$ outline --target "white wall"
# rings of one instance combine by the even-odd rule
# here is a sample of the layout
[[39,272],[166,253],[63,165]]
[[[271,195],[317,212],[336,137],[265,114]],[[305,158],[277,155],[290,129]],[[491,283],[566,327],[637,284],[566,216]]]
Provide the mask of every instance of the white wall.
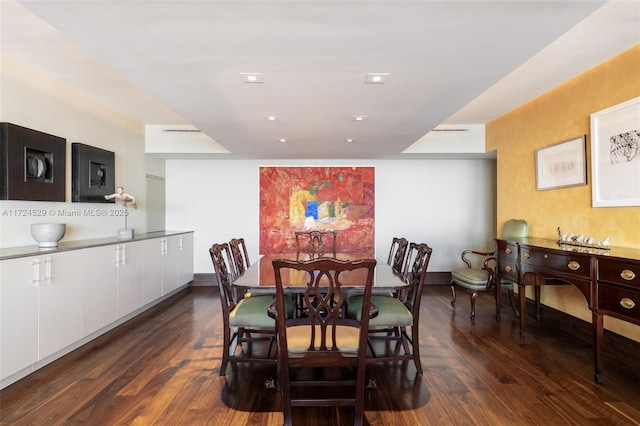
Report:
[[433,271],[448,271],[461,265],[460,254],[465,248],[492,249],[495,232],[495,160],[396,160],[362,161],[333,160],[303,161],[211,160],[166,160],[166,229],[194,229],[194,272],[199,273],[213,273],[207,249],[215,242],[223,242],[235,237],[243,237],[248,244],[250,261],[258,260],[259,234],[259,166],[354,165],[375,167],[376,212],[375,219],[376,256],[386,259],[390,242],[394,236],[405,236],[408,240],[428,243],[434,250],[429,269]]
[[[121,208],[115,204],[71,203],[71,143],[78,142],[115,152],[115,184],[124,186],[126,191],[137,198],[138,210],[130,210],[127,226],[139,232],[145,232],[145,173],[144,126],[92,101],[78,92],[27,67],[3,54],[0,58],[0,120],[54,135],[67,139],[66,178],[66,202],[0,201],[0,247],[10,247],[36,244],[30,234],[30,224],[38,222],[67,222],[67,231],[63,241],[116,236],[117,229],[125,227],[123,217],[109,216],[114,208]],[[85,214],[85,209],[95,209],[96,207],[105,208],[107,216],[90,216]],[[17,211],[45,212],[44,216],[13,215]],[[61,216],[61,212],[69,212],[80,216]]]

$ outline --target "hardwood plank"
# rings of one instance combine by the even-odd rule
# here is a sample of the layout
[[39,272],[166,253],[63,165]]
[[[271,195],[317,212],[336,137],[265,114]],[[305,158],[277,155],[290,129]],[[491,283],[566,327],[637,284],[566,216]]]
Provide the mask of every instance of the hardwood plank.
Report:
[[[493,302],[489,294],[478,297],[476,322],[470,322],[468,300],[460,296],[454,310],[450,304],[449,286],[430,286],[425,289],[422,310],[421,346],[424,376],[417,376],[413,363],[371,364],[367,374],[378,386],[367,390],[365,406],[366,425],[533,425],[548,424],[577,425],[640,425],[640,410],[636,407],[640,394],[640,370],[636,357],[622,357],[605,350],[603,385],[592,380],[592,354],[590,342],[527,317],[527,336],[519,337],[517,320],[506,310],[500,325],[494,321]],[[143,315],[0,392],[0,423],[13,425],[70,423],[75,424],[188,425],[225,424],[282,425],[281,399],[277,391],[265,388],[265,380],[275,377],[275,365],[231,364],[225,377],[218,377],[222,347],[222,321],[217,290],[211,287],[191,287]],[[294,409],[294,422],[303,425],[348,425],[353,414],[352,408]]]

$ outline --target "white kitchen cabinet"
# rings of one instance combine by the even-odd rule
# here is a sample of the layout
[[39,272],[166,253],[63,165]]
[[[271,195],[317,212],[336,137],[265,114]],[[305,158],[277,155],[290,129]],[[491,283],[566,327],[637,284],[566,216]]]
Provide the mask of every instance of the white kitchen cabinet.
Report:
[[178,286],[186,284],[193,280],[194,272],[194,237],[193,232],[176,236],[178,240]]
[[93,333],[117,320],[118,316],[118,262],[120,262],[119,252],[117,252],[114,245],[86,248],[86,277],[84,281],[85,285],[85,336]]
[[144,274],[145,270],[144,257],[144,245],[137,242],[128,242],[130,243],[119,244],[114,247],[114,256],[118,260],[116,264],[117,269],[118,307],[118,318],[123,317],[142,307]]
[[6,260],[0,262],[0,315],[1,319],[0,342],[0,374],[3,379],[51,355],[78,340],[84,336],[84,297],[83,284],[84,270],[83,251],[73,251]]
[[27,257],[0,261],[0,374],[2,378],[9,376],[29,366],[37,361],[38,306],[38,286],[39,272],[34,279],[35,262],[39,261],[40,257]]
[[163,286],[163,268],[159,266],[162,264],[162,251],[163,244],[157,239],[152,239],[139,242],[144,246],[144,251],[145,255],[144,259],[145,269],[143,287],[143,305],[150,303],[162,296]]
[[44,252],[35,247],[0,249],[0,387],[5,387],[65,353],[97,336],[97,332],[111,329],[142,309],[159,302],[166,295],[193,279],[193,233],[175,234],[159,232],[140,235],[129,241],[112,240],[107,242],[103,239],[61,243],[59,248]]
[[45,260],[50,258],[50,264],[45,267],[45,273],[41,279],[41,283],[39,287],[38,346],[38,359],[41,360],[68,346],[84,337],[84,282],[86,275],[85,251],[70,251],[57,253],[44,257]]
[[162,253],[161,265],[162,271],[162,281],[163,295],[167,294],[178,288],[178,241],[177,236],[172,236],[161,239],[162,249],[161,247]]

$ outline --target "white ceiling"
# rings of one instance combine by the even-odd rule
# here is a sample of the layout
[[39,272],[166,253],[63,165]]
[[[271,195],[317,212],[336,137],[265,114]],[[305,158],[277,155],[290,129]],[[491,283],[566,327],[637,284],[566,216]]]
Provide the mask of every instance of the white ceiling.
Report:
[[[1,52],[63,82],[114,109],[146,125],[194,126],[211,138],[211,151],[220,145],[236,158],[397,158],[407,148],[414,153],[430,152],[430,129],[482,125],[640,42],[640,1],[630,1],[352,1],[0,1]],[[249,84],[241,82],[240,73],[261,72],[265,83]],[[366,73],[389,73],[386,84],[365,84]],[[451,153],[460,151],[453,146],[463,132],[450,132]],[[263,118],[273,113],[280,120],[270,123]],[[368,116],[365,122],[352,121],[354,115]],[[438,153],[447,153],[440,140]]]

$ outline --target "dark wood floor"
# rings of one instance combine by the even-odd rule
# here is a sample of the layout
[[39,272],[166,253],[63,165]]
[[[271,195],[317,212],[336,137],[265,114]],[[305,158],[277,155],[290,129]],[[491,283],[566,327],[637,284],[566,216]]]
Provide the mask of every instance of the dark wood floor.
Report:
[[[527,318],[527,336],[519,338],[517,323],[509,311],[504,312],[501,325],[494,322],[492,299],[487,295],[479,296],[476,324],[470,323],[468,300],[461,294],[455,311],[450,307],[449,286],[428,286],[423,299],[421,341],[424,375],[416,376],[413,364],[374,365],[368,374],[375,379],[378,388],[368,390],[365,408],[366,423],[370,425],[640,425],[640,366],[625,364],[606,351],[604,361],[604,384],[598,385],[593,381],[591,344]],[[0,395],[0,423],[22,425],[84,424],[101,425],[282,425],[280,396],[275,390],[265,388],[264,381],[274,375],[274,366],[241,365],[229,369],[226,378],[219,378],[222,335],[220,309],[217,293],[212,287],[191,287],[146,315],[143,321],[129,323],[2,391]],[[294,409],[296,425],[342,425],[351,422],[352,411],[348,408],[334,409]]]

